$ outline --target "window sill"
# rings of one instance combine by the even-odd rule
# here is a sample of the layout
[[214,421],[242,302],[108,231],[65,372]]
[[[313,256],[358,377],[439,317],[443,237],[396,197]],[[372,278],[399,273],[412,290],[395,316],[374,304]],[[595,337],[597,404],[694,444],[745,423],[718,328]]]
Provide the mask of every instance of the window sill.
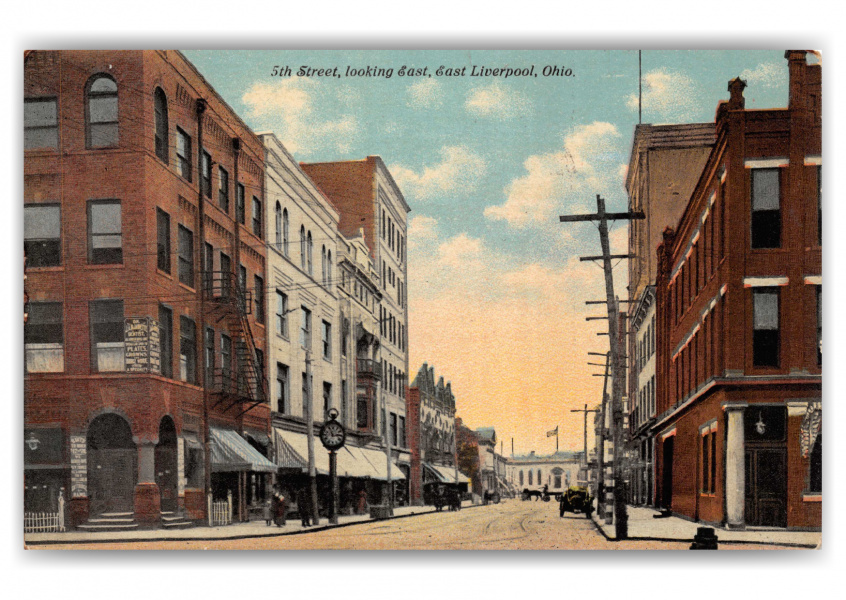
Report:
[[179,286],[184,289],[193,293],[196,293],[196,289],[189,286],[180,281],[179,282]]
[[124,263],[110,263],[108,264],[88,264],[84,265],[85,269],[97,270],[110,269],[121,269],[125,268]]
[[716,498],[716,494],[715,493],[707,492],[700,492],[699,495],[702,498]]
[[36,267],[27,265],[26,270],[27,274],[35,273],[52,272],[63,272],[66,268],[62,265],[48,266]]
[[157,267],[156,271],[158,274],[163,276],[172,281],[173,279],[173,275],[167,272],[162,270]]
[[802,502],[807,502],[822,503],[822,493],[816,493],[804,492],[802,498]]

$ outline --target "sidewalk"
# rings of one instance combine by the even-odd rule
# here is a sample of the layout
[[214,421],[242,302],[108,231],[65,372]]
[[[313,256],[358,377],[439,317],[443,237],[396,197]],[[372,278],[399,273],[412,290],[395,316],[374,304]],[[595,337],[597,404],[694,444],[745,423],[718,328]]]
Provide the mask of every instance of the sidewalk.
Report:
[[[628,506],[628,540],[681,541],[692,541],[697,532],[697,528],[708,525],[688,521],[679,517],[653,518],[658,512],[651,508]],[[730,530],[714,526],[715,533],[720,543],[734,543],[791,546],[799,548],[817,548],[821,543],[821,532],[788,531],[774,528],[751,528],[743,530]],[[592,519],[599,530],[609,540],[615,540],[615,526],[600,520],[594,511]]]
[[[191,528],[170,530],[156,529],[114,532],[97,532],[75,531],[48,533],[32,533],[24,534],[24,544],[40,545],[45,544],[73,544],[93,542],[124,542],[197,540],[206,541],[245,538],[254,538],[301,534],[374,521],[367,515],[343,515],[338,517],[338,525],[331,525],[326,518],[321,518],[319,524],[311,527],[303,527],[298,519],[289,519],[284,527],[269,526],[262,520],[216,527],[200,526]],[[432,513],[436,512],[434,506],[405,506],[395,508],[392,519]],[[482,505],[474,505],[469,501],[464,501],[461,508],[469,508]]]

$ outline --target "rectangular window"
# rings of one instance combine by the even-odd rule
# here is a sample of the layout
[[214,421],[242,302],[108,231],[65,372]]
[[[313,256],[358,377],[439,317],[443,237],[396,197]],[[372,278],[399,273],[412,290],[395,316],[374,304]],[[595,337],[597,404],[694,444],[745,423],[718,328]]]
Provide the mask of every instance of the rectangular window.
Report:
[[318,420],[325,420],[331,405],[332,385],[328,382],[323,382],[323,416]]
[[178,171],[181,176],[188,181],[192,181],[192,164],[191,160],[192,152],[192,142],[190,137],[181,129],[177,127],[177,146],[176,150]]
[[710,444],[709,442],[710,434],[701,436],[701,454],[702,474],[701,491],[705,493],[710,493],[711,489],[710,484]]
[[403,448],[407,447],[406,432],[406,418],[403,416],[399,416],[399,446]]
[[822,310],[822,287],[821,285],[816,288],[816,309],[817,323],[816,330],[817,362],[818,366],[822,367],[822,319],[823,315]]
[[276,333],[281,336],[287,339],[288,337],[288,320],[287,316],[288,310],[288,300],[286,295],[277,289],[276,294]]
[[253,231],[255,235],[261,238],[262,236],[262,203],[257,197],[253,196],[253,203],[252,207],[253,211],[252,218],[253,227]]
[[24,328],[26,363],[26,370],[30,373],[55,372],[64,372],[63,315],[63,304],[58,302],[32,302],[28,308],[28,318]]
[[203,194],[210,198],[211,198],[212,160],[210,154],[203,149],[202,155],[201,170],[200,176],[201,178],[201,189]]
[[90,264],[122,264],[122,233],[121,202],[117,200],[105,200],[103,201],[92,201],[88,203],[89,260]]
[[172,310],[159,304],[158,312],[158,316],[160,332],[160,354],[161,374],[165,377],[172,378],[173,374],[173,356],[172,352],[173,334]]
[[24,250],[26,257],[26,265],[31,268],[57,266],[61,265],[61,209],[59,205],[31,204],[24,207]]
[[254,289],[255,299],[255,306],[256,312],[255,319],[257,323],[265,324],[265,295],[263,278],[255,274],[254,279],[255,291]]
[[818,166],[816,170],[817,172],[817,189],[818,211],[818,244],[822,245],[822,172],[822,166]]
[[325,360],[331,360],[331,325],[326,321],[322,321],[322,355]]
[[289,395],[289,367],[281,363],[277,363],[277,375],[276,379],[277,385],[276,395],[277,403],[277,411],[283,414],[287,414],[290,410]]
[[220,252],[220,285],[221,297],[225,299],[228,298],[231,290],[232,266],[231,260],[229,256],[222,252]]
[[356,420],[357,428],[361,430],[365,430],[369,429],[369,416],[370,412],[367,397],[362,392],[357,396],[356,407]]
[[201,273],[203,284],[203,288],[207,295],[211,295],[213,290],[213,285],[214,279],[213,275],[214,267],[214,249],[211,243],[205,242],[203,249]]
[[197,367],[196,344],[196,327],[193,320],[184,316],[180,316],[180,380],[192,384],[197,384],[197,379],[196,375]]
[[229,391],[233,389],[232,366],[232,341],[230,337],[223,334],[221,336],[221,376],[220,380],[222,389]]
[[710,437],[710,493],[716,493],[716,482],[717,460],[716,450],[717,438],[717,431],[712,431],[709,437]]
[[245,188],[243,184],[239,183],[236,186],[236,218],[239,223],[243,225],[245,224]]
[[170,225],[170,218],[169,214],[157,208],[157,268],[162,271],[170,274],[171,268]]
[[213,380],[215,365],[215,347],[214,338],[215,336],[213,328],[206,328],[204,343],[204,362],[206,387],[212,387],[214,379]]
[[195,286],[194,280],[193,245],[193,233],[184,226],[179,225],[178,230],[178,243],[179,247],[178,266],[178,274],[180,283],[192,288]]
[[396,447],[398,443],[397,417],[396,413],[390,413],[390,437],[392,446]]
[[753,293],[753,366],[764,366],[779,367],[779,292],[778,288],[754,288]]
[[780,197],[780,169],[753,169],[751,180],[752,204],[752,223],[751,232],[752,248],[779,248],[781,232]]
[[311,320],[312,312],[305,307],[301,307],[302,312],[300,334],[300,345],[304,348],[309,349],[311,345]]
[[348,422],[348,399],[347,380],[344,378],[341,382],[341,397],[340,402],[341,406],[340,415],[341,423],[346,426]]
[[308,413],[310,401],[310,389],[308,377],[307,373],[302,373],[302,416],[306,417]]
[[255,351],[256,359],[256,370],[258,375],[259,381],[260,387],[266,379],[265,374],[265,367],[264,352],[256,347]]
[[218,194],[219,206],[227,215],[229,211],[229,181],[228,172],[223,167],[219,167],[219,179]]
[[123,300],[96,300],[89,304],[90,314],[92,361],[92,369],[99,372],[120,371],[125,370],[124,323],[124,305]]
[[57,101],[54,97],[47,99],[24,99],[24,137],[25,149],[48,148],[58,148]]

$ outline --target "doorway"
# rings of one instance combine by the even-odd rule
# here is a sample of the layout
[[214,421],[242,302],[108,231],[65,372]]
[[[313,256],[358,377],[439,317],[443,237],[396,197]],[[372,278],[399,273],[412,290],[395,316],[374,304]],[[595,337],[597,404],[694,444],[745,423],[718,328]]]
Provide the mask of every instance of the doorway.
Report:
[[155,480],[160,492],[161,512],[175,512],[178,507],[178,490],[177,439],[175,426],[171,417],[166,416],[161,419],[159,430],[159,441],[155,449]]
[[756,448],[746,449],[746,490],[745,505],[746,521],[748,525],[757,526],[786,527],[786,499],[787,487],[786,448]]
[[87,470],[90,500],[90,514],[97,516],[107,513],[121,513],[134,512],[134,492],[137,475],[137,450],[132,438],[130,424],[117,414],[105,414],[96,418],[89,428],[87,436]]
[[672,506],[673,476],[673,453],[675,436],[671,436],[663,440],[662,448],[663,448],[661,499],[661,508],[671,510]]

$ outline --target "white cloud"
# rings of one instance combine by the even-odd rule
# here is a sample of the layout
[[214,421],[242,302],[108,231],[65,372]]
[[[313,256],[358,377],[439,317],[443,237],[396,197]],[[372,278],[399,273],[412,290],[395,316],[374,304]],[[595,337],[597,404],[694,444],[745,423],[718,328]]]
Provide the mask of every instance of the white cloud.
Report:
[[435,218],[423,215],[417,215],[410,219],[407,232],[409,248],[413,249],[421,245],[435,240],[437,236],[437,228],[438,222]]
[[440,162],[430,167],[426,167],[419,173],[409,168],[398,165],[391,165],[390,170],[394,178],[407,197],[419,200],[427,199],[459,191],[466,192],[471,192],[475,190],[479,179],[487,172],[487,162],[464,146],[445,146],[440,151]]
[[502,220],[517,228],[553,222],[557,211],[567,207],[568,212],[572,212],[573,205],[585,205],[598,193],[605,195],[622,184],[619,178],[619,159],[615,148],[621,135],[614,125],[604,122],[596,122],[576,127],[564,140],[562,150],[546,154],[529,156],[524,163],[527,174],[512,181],[505,189],[506,199],[503,204],[485,207],[484,216],[492,220]]
[[465,105],[468,112],[475,116],[493,118],[501,120],[507,120],[517,116],[527,115],[531,113],[532,106],[528,97],[520,92],[507,87],[496,81],[488,85],[475,88],[468,93]]
[[408,105],[413,108],[437,108],[443,105],[444,92],[443,86],[437,79],[423,79],[407,88],[407,92],[409,96]]
[[352,140],[358,131],[358,124],[355,118],[349,115],[340,115],[337,119],[331,120],[319,117],[326,112],[315,110],[315,104],[321,100],[323,90],[320,83],[308,78],[293,78],[270,83],[259,82],[254,84],[243,94],[242,99],[248,110],[248,117],[256,120],[258,124],[255,129],[269,129],[274,131],[289,151],[306,155],[311,154],[321,147],[340,152],[349,152]]
[[483,244],[481,239],[469,237],[466,233],[462,233],[457,236],[440,245],[438,249],[439,259],[441,264],[456,269],[461,269],[466,268],[468,264],[478,260],[481,256],[483,251]]
[[788,82],[788,73],[786,68],[783,64],[769,63],[763,63],[758,65],[755,69],[747,69],[741,72],[740,77],[742,80],[746,81],[750,88],[778,88],[782,86],[786,86]]
[[[697,94],[696,85],[692,79],[683,73],[669,71],[663,68],[648,72],[643,77],[643,87],[642,110],[647,121],[658,122],[687,122],[693,117]],[[638,110],[638,93],[633,93],[627,97],[627,107],[634,111]]]

